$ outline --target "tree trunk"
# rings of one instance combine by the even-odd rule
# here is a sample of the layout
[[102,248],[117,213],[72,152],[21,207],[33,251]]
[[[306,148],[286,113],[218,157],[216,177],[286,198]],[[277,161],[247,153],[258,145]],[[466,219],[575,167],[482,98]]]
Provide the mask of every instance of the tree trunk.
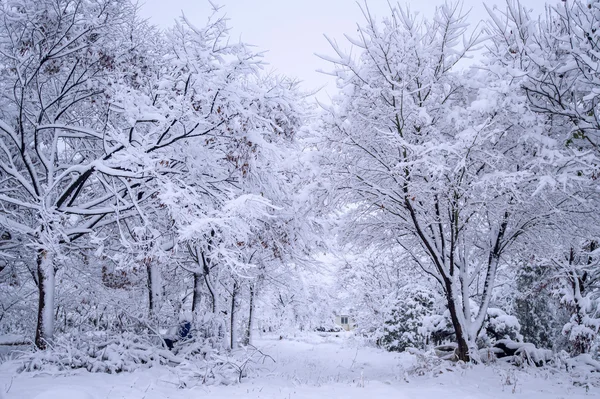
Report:
[[230,325],[230,349],[234,349],[237,339],[235,325],[235,316],[236,300],[238,287],[236,282],[234,282],[233,288],[231,296],[231,302]]
[[160,271],[158,267],[157,263],[152,261],[152,258],[148,257],[144,259],[144,263],[146,267],[147,273],[148,299],[148,307],[150,320],[151,319],[155,318],[157,312],[160,304],[161,294],[161,290]]
[[455,331],[456,341],[458,346],[457,350],[457,354],[458,360],[466,362],[470,361],[468,340],[466,335],[467,331],[464,330],[462,325],[459,320],[458,311],[455,300],[453,296],[452,289],[447,282],[446,291],[446,295],[448,304],[448,308],[450,313],[452,323]]
[[212,309],[212,314],[216,313],[217,309],[217,299],[209,278],[210,273],[210,269],[211,259],[205,256],[204,252],[201,252],[202,264],[203,269],[204,273],[204,279],[208,290],[211,297]]
[[202,295],[202,291],[201,289],[203,277],[202,274],[196,273],[195,272],[193,276],[194,278],[194,282],[192,302],[192,313],[195,313],[198,308],[199,310],[201,303]]
[[244,344],[248,346],[251,342],[251,335],[253,319],[254,296],[255,293],[254,284],[250,284],[249,289],[249,310],[248,321],[247,325],[244,340]]
[[48,343],[52,340],[54,331],[54,311],[55,271],[52,257],[46,250],[39,250],[37,257],[37,273],[39,301],[38,304],[38,315],[35,339],[36,346],[40,349],[46,349]]
[[208,276],[204,274],[204,278],[211,297],[211,309],[213,314],[217,312],[218,307],[217,302],[217,296],[216,296],[211,284]]

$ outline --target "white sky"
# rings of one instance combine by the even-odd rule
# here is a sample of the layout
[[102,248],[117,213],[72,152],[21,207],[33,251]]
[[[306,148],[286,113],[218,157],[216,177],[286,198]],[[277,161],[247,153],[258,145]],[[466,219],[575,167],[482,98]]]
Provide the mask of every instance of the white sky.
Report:
[[[325,87],[317,97],[324,100],[335,91],[335,85],[332,78],[316,71],[318,69],[330,70],[330,65],[313,54],[331,54],[331,49],[323,34],[335,39],[346,48],[350,48],[343,36],[344,33],[355,36],[357,22],[363,23],[363,17],[355,0],[213,0],[217,4],[224,6],[222,10],[229,19],[233,37],[254,45],[260,50],[268,50],[264,58],[271,68],[279,72],[303,81],[306,89]],[[210,14],[211,8],[208,0],[142,0],[142,14],[150,19],[152,23],[161,27],[168,27],[184,12],[186,16],[193,24],[202,25]],[[428,17],[432,16],[436,5],[442,4],[442,0],[400,0],[401,4],[408,3],[411,9],[419,12]],[[463,0],[464,10],[471,9],[470,18],[475,23],[487,16],[482,0]],[[389,13],[388,0],[367,0],[372,14],[381,18]],[[538,12],[542,12],[546,0],[521,0],[521,4]],[[503,0],[485,0],[488,5],[498,4],[501,8],[505,4]]]

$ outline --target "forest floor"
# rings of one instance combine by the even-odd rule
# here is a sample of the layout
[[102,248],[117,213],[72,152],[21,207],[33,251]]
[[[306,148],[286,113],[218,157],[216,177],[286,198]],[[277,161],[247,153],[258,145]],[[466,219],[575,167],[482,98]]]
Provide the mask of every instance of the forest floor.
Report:
[[370,398],[417,398],[421,399],[438,398],[454,399],[489,398],[570,399],[600,397],[600,389],[596,387],[576,385],[568,375],[551,369],[519,368],[498,362],[491,365],[460,367],[446,364],[426,366],[423,360],[407,353],[397,354],[366,346],[350,333],[332,334],[313,333],[280,339],[276,337],[257,337],[255,344],[267,355],[264,364],[256,365],[239,384],[207,386],[201,385],[179,388],[180,378],[172,367],[158,367],[113,375],[78,371],[69,375],[55,376],[43,372],[16,374],[17,361],[10,361],[0,365],[0,397],[12,399],[189,399],[209,397],[213,399],[238,398],[270,398],[289,399],[312,398]]

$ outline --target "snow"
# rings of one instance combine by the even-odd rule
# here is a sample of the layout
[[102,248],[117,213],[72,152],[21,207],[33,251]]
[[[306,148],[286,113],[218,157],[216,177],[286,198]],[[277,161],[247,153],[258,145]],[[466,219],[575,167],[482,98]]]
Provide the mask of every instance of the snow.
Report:
[[13,345],[28,342],[29,340],[23,336],[15,334],[3,334],[5,335],[0,335],[0,345]]
[[56,389],[50,389],[37,395],[34,399],[94,399],[94,396],[87,392],[81,389],[60,388]]
[[17,364],[14,360],[0,365],[0,392],[9,399],[189,399],[209,397],[213,399],[238,398],[371,398],[395,398],[399,399],[420,398],[458,398],[462,399],[473,398],[567,398],[572,399],[598,397],[600,390],[594,387],[575,386],[567,376],[545,368],[519,368],[499,362],[488,365],[461,366],[446,363],[433,367],[424,367],[419,357],[408,353],[392,353],[364,345],[362,339],[346,332],[337,334],[319,333],[298,334],[281,339],[277,336],[263,336],[255,342],[256,346],[274,359],[266,358],[264,364],[255,364],[241,384],[223,386],[190,385],[183,387],[177,369],[160,366],[129,373],[110,374],[90,373],[80,370],[61,376],[54,376],[44,372],[15,374]]

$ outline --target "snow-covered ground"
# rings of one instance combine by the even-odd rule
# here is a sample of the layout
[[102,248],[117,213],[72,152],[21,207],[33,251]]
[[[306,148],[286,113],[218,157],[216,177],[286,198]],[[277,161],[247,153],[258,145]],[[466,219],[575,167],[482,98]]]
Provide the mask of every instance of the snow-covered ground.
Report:
[[[312,398],[396,398],[445,398],[449,399],[492,398],[566,398],[570,399],[600,397],[600,389],[593,387],[576,386],[568,376],[554,373],[546,369],[521,369],[503,364],[485,365],[464,368],[443,366],[432,369],[419,369],[419,361],[414,355],[389,353],[365,346],[351,334],[313,334],[294,337],[264,337],[256,340],[256,346],[273,359],[266,357],[264,364],[253,368],[240,384],[225,386],[211,386],[199,385],[180,388],[181,378],[172,368],[158,367],[113,375],[78,371],[66,376],[53,376],[43,372],[15,374],[16,363],[11,361],[0,365],[0,397],[8,399],[189,399],[209,397],[213,399],[228,398],[270,398],[289,399]],[[424,373],[414,372],[416,368]]]

